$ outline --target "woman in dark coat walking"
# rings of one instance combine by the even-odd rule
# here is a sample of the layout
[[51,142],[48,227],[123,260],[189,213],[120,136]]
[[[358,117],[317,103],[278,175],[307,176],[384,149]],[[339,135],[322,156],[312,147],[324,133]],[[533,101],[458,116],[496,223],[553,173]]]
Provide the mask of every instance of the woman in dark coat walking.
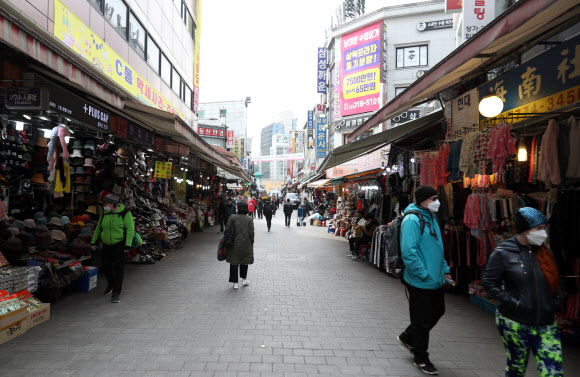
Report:
[[233,238],[233,245],[226,248],[227,254],[226,260],[230,265],[230,277],[229,282],[234,283],[233,288],[238,289],[239,276],[242,278],[241,286],[247,286],[251,283],[247,279],[248,265],[253,264],[254,260],[253,250],[254,238],[254,225],[253,218],[248,216],[248,204],[245,200],[237,203],[238,210],[237,214],[230,216],[226,228],[226,232],[230,232],[233,223],[235,225],[235,230]]

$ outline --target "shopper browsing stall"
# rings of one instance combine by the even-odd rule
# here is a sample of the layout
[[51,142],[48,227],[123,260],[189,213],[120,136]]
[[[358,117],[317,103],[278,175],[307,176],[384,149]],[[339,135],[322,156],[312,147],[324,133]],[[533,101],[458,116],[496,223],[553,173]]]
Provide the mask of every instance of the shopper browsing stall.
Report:
[[125,250],[129,251],[133,242],[134,230],[134,224],[131,212],[125,209],[124,205],[119,203],[119,195],[112,193],[108,193],[103,199],[103,207],[104,211],[99,220],[91,242],[93,249],[96,249],[96,242],[100,239],[103,244],[103,268],[108,282],[104,295],[112,294],[112,303],[119,303],[124,274]]
[[507,355],[506,376],[525,376],[530,350],[537,360],[537,368],[540,376],[563,376],[562,361],[562,350],[560,337],[554,315],[561,309],[562,297],[559,293],[560,277],[551,252],[544,242],[547,238],[546,227],[548,221],[545,215],[532,207],[523,207],[515,213],[514,219],[517,235],[507,240],[497,247],[491,256],[484,274],[483,285],[488,294],[497,299],[499,304],[496,316],[496,324],[503,339]]
[[358,237],[351,237],[349,240],[349,244],[352,258],[356,260],[358,250],[359,250],[361,244],[367,243],[370,244],[374,233],[378,225],[378,223],[374,217],[370,214],[366,214],[363,219],[367,222],[361,231],[362,235]]

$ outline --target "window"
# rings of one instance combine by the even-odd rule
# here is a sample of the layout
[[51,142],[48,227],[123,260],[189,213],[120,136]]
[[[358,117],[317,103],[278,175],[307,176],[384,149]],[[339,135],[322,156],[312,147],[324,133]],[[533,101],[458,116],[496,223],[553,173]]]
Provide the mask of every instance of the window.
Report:
[[189,34],[194,40],[195,38],[195,29],[192,16],[191,15],[188,11],[187,14],[187,26]]
[[164,82],[169,86],[171,86],[171,72],[172,68],[170,63],[168,59],[166,58],[164,54],[161,54],[161,77]]
[[113,27],[125,39],[127,39],[127,7],[122,0],[105,0],[105,5],[104,14],[105,18]]
[[192,91],[186,84],[185,86],[185,97],[184,101],[187,107],[191,109],[192,109]]
[[397,96],[403,92],[407,87],[395,87],[395,96]]
[[132,12],[130,12],[129,27],[129,45],[145,60],[145,47],[146,33],[144,28],[140,22],[136,18]]
[[156,43],[152,40],[149,34],[147,41],[147,63],[159,76],[160,72],[159,68],[160,66],[160,50]]
[[397,68],[409,67],[428,66],[428,48],[426,44],[422,46],[415,46],[399,48],[396,49],[397,55],[397,63],[396,61]]
[[198,110],[198,118],[201,119],[205,119],[205,110]]
[[172,70],[172,75],[171,88],[176,95],[180,96],[181,78],[176,69],[174,67]]
[[102,13],[102,10],[103,0],[88,0],[91,5],[101,13]]

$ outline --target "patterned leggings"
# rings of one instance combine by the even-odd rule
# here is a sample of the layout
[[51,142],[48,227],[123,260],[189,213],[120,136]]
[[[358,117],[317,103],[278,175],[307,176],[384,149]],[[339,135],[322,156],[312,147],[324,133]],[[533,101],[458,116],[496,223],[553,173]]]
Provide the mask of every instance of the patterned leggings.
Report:
[[532,351],[536,359],[539,376],[544,377],[563,377],[562,356],[562,350],[560,338],[556,323],[550,325],[539,327],[528,326],[509,319],[498,312],[496,315],[496,324],[503,339],[507,355],[506,377],[521,377],[525,376],[530,349]]

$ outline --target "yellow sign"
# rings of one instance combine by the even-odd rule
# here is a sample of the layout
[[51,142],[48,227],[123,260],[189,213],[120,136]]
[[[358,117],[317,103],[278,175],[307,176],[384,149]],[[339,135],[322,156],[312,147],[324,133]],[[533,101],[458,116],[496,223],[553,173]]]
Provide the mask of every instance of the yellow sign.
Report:
[[156,161],[155,166],[154,178],[169,179],[171,178],[172,172],[172,162],[168,162]]
[[77,17],[59,0],[54,0],[54,35],[82,57],[143,103],[150,106],[176,114],[183,118],[182,114],[165,98],[156,90],[112,49]]
[[372,94],[379,93],[380,81],[380,68],[373,68],[366,70],[357,72],[345,76],[343,83],[343,99],[351,99]]
[[177,199],[185,200],[186,195],[187,183],[186,172],[182,172],[184,173],[177,175],[176,178],[181,178],[181,180],[177,182],[176,187],[176,192],[175,194]]
[[194,79],[193,86],[194,84],[193,99],[193,110],[197,115],[199,100],[199,85],[200,63],[200,46],[201,24],[201,15],[202,5],[201,7],[202,0],[198,0],[198,6],[196,20],[196,31],[194,51]]

